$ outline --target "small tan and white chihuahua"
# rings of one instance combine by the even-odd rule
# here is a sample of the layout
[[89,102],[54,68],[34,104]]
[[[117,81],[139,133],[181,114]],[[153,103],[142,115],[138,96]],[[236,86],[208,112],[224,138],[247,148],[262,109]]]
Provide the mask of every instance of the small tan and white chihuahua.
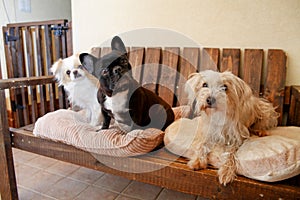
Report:
[[63,59],[60,59],[54,63],[50,69],[50,71],[54,74],[59,86],[63,86],[68,95],[68,98],[72,106],[77,106],[83,109],[87,109],[87,117],[91,125],[96,126],[100,125],[103,121],[101,110],[101,106],[97,99],[97,93],[100,86],[99,80],[89,73],[81,64],[79,58],[79,54],[75,54],[71,56]]

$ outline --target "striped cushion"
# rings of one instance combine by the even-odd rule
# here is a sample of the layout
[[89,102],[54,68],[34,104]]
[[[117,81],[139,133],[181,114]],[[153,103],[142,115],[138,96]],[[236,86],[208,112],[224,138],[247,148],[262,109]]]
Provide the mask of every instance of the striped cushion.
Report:
[[[47,114],[37,120],[33,132],[34,135],[41,137],[50,139],[68,144],[92,153],[120,157],[140,155],[151,151],[163,142],[164,132],[158,129],[152,128],[144,130],[134,130],[126,134],[113,125],[108,129],[97,132],[98,127],[91,126],[87,121],[83,112],[75,112],[71,110],[62,110],[62,109]],[[174,109],[175,118],[178,118],[189,115],[190,108],[182,106]]]

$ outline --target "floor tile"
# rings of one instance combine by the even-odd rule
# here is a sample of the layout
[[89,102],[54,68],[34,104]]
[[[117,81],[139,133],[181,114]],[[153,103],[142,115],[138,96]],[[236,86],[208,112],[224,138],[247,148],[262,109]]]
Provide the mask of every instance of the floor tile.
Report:
[[118,195],[118,194],[111,191],[105,190],[105,189],[94,186],[89,186],[89,187],[78,195],[75,199],[76,200],[103,200],[111,200],[115,199]]
[[37,168],[45,169],[58,162],[60,161],[54,159],[43,156],[38,156],[26,162],[26,164]]
[[156,186],[139,182],[135,181],[134,181],[121,193],[127,196],[128,196],[145,200],[152,200],[156,198],[162,189],[161,187]]
[[196,196],[194,195],[187,194],[172,190],[167,189],[163,189],[163,190],[159,195],[157,199],[158,200],[175,200],[173,199],[180,200],[195,200],[196,198]]
[[41,171],[41,169],[35,168],[24,164],[20,164],[15,167],[16,174],[16,178],[17,184],[24,185],[26,185],[26,182],[33,176],[40,171]]
[[63,178],[55,184],[47,191],[46,190],[45,194],[55,198],[63,200],[64,199],[73,199],[77,196],[88,187],[88,185],[84,183],[80,182],[67,178]]
[[80,166],[76,165],[70,163],[59,161],[58,162],[53,165],[52,165],[46,169],[49,172],[63,176],[67,176],[74,172],[76,170],[80,168],[78,167]]
[[95,183],[98,179],[104,175],[105,173],[98,171],[82,167],[80,167],[80,168],[70,174],[68,177],[71,178],[81,181],[86,183],[91,184]]
[[129,185],[131,181],[125,178],[113,175],[107,174],[106,174],[99,179],[99,180],[94,183],[94,185],[100,186],[109,190],[117,192],[121,192]]
[[39,171],[30,178],[23,182],[22,183],[21,185],[32,190],[42,193],[47,191],[51,188],[52,188],[54,184],[56,184],[59,180],[63,179],[63,177],[58,175],[49,173],[50,172],[45,171],[41,170],[43,171]]
[[37,193],[21,187],[18,187],[18,196],[20,200],[55,200],[55,198],[48,197],[42,194]]
[[39,155],[24,151],[16,150],[14,150],[13,153],[14,162],[19,163],[25,163],[39,156]]

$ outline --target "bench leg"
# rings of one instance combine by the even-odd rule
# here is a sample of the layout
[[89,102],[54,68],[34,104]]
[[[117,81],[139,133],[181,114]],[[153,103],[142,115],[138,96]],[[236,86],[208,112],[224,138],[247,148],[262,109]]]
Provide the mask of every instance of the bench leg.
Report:
[[3,90],[0,90],[0,199],[3,200],[14,200],[18,199],[17,187],[16,182],[14,167],[13,161],[12,148],[10,135],[8,125],[7,113],[6,108],[5,95]]

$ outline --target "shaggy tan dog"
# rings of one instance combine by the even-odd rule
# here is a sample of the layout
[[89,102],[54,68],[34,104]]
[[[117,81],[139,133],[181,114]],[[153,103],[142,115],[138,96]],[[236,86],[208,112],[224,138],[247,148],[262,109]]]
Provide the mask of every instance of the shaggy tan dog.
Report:
[[234,180],[236,173],[236,168],[235,153],[244,140],[249,137],[251,132],[260,136],[268,134],[267,130],[277,126],[277,119],[279,115],[271,104],[264,99],[260,98],[254,96],[250,87],[242,80],[230,72],[225,72],[221,73],[209,70],[198,73],[194,73],[189,76],[185,89],[188,94],[189,105],[193,107],[193,117],[200,116],[200,122],[198,130],[201,132],[197,136],[198,145],[193,154],[189,159],[188,166],[193,169],[202,169],[207,167],[207,156],[216,145],[220,146],[224,146],[225,151],[222,156],[223,163],[218,171],[219,178],[219,182],[225,185]]

